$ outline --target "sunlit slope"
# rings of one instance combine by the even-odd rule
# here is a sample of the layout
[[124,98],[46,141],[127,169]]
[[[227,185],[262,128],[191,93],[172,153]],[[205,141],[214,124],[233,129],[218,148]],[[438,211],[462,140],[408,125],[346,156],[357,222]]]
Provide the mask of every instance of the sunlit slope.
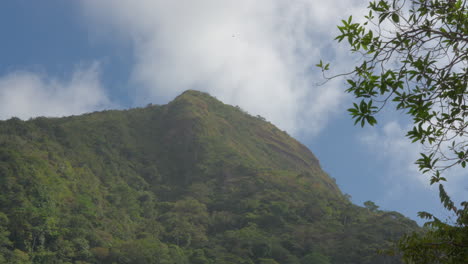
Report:
[[236,107],[226,105],[207,94],[195,91],[187,91],[166,105],[119,111],[107,111],[62,118],[38,118],[27,121],[12,119],[0,123],[0,262],[13,263],[302,263],[400,263],[397,257],[379,256],[375,252],[408,231],[417,229],[416,224],[396,212],[373,212],[350,203],[342,194],[332,179],[321,170],[317,158],[303,145],[260,117],[252,117]]

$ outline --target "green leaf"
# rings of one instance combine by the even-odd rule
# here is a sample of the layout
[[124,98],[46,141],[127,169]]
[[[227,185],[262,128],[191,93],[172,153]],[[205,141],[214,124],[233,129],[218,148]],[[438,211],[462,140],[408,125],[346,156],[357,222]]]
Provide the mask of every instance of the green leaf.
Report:
[[314,66],[316,66],[320,68],[322,68],[323,63],[321,59],[319,63]]
[[389,13],[382,13],[379,17],[379,24],[383,22],[383,20],[384,20],[388,17]]

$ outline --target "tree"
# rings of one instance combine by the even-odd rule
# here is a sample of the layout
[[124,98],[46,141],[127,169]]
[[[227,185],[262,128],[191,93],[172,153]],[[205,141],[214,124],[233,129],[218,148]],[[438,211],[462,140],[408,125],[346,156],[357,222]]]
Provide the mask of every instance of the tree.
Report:
[[366,201],[365,203],[364,201],[364,205],[368,210],[372,212],[376,212],[378,210],[379,206],[377,206],[374,202],[370,201]]
[[301,261],[301,264],[315,263],[316,264],[329,264],[330,262],[329,258],[326,256],[325,256],[318,252],[312,252],[304,257]]
[[347,92],[353,94],[356,100],[352,108],[348,109],[356,124],[365,125],[373,125],[377,123],[376,114],[393,103],[396,110],[403,110],[412,118],[413,126],[405,135],[410,139],[423,145],[425,150],[416,162],[421,172],[431,175],[430,184],[439,184],[439,194],[444,207],[456,216],[456,221],[450,225],[441,221],[430,213],[420,211],[419,216],[429,220],[425,225],[431,228],[425,234],[414,234],[406,237],[398,244],[406,261],[420,263],[468,263],[468,202],[462,202],[458,209],[446,192],[442,183],[446,181],[443,172],[452,167],[465,168],[468,160],[468,109],[467,105],[468,95],[467,89],[468,79],[468,9],[466,0],[382,0],[370,2],[368,8],[369,12],[364,23],[355,23],[351,16],[338,27],[340,34],[335,38],[339,42],[346,40],[351,50],[363,60],[350,72],[329,77],[325,75],[331,66],[320,61],[319,66],[327,79],[345,76],[348,84]]

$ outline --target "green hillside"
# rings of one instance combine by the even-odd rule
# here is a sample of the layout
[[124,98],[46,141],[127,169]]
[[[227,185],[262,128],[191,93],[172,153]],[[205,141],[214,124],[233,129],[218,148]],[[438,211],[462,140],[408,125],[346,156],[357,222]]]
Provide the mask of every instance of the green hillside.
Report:
[[334,181],[322,170],[316,157],[303,145],[260,117],[252,117],[237,107],[226,105],[203,92],[187,91],[168,104],[121,111],[107,111],[62,118],[40,118],[24,121],[14,118],[0,123],[0,263],[191,263],[195,264],[254,263],[259,264],[400,263],[399,258],[377,254],[377,250],[387,247],[404,233],[418,228],[415,223],[398,213],[372,210],[351,204],[340,191]]

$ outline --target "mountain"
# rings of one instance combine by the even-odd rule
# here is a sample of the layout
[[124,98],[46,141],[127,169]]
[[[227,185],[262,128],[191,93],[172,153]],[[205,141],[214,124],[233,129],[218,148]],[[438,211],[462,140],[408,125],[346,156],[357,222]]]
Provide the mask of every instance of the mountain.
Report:
[[168,104],[120,111],[113,110],[60,118],[37,118],[26,121],[14,118],[0,123],[0,263],[175,263],[212,264],[235,263],[287,264],[326,263],[401,263],[397,256],[378,255],[377,250],[387,248],[404,233],[418,229],[416,223],[396,212],[381,211],[371,207],[364,208],[352,204],[341,192],[332,178],[322,171],[318,160],[306,147],[261,117],[253,117],[238,108],[224,104],[207,94],[188,90]]

